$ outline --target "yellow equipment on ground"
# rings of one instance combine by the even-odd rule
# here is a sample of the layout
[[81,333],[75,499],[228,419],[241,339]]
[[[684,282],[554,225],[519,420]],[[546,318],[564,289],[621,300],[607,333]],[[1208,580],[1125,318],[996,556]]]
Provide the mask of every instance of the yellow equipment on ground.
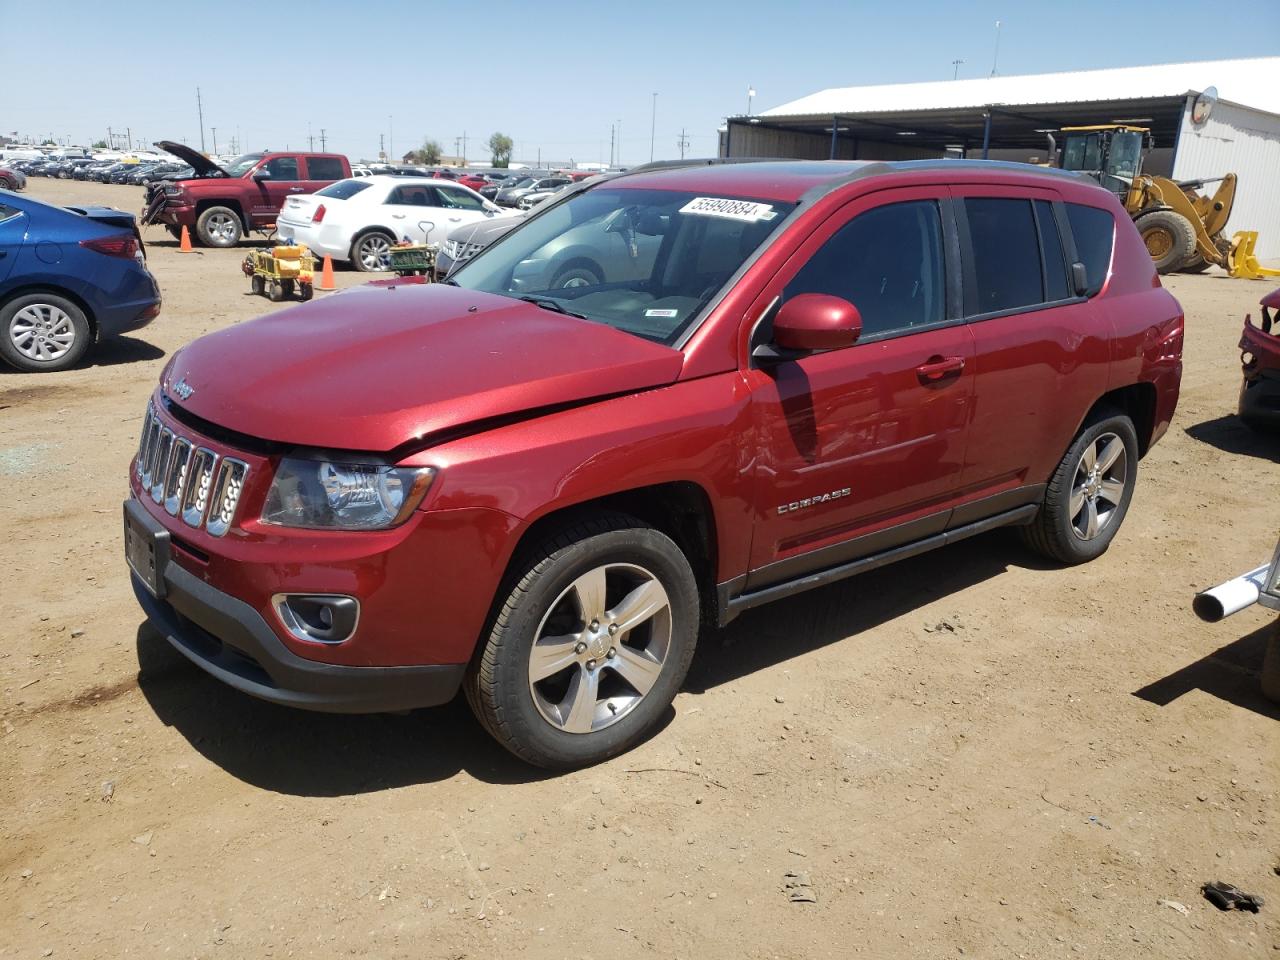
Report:
[[278,245],[271,248],[254,250],[247,254],[241,269],[251,280],[251,290],[256,295],[266,294],[273,303],[297,295],[300,300],[307,301],[313,297],[315,258],[306,245]]
[[[1210,264],[1222,267],[1233,277],[1252,278],[1280,276],[1280,272],[1261,267],[1253,253],[1258,233],[1241,230],[1229,241],[1223,233],[1234,203],[1237,179],[1233,172],[1216,178],[1180,182],[1142,172],[1143,150],[1150,145],[1150,129],[1120,124],[1061,128],[1066,136],[1058,163],[1063,169],[1086,173],[1118,196],[1134,220],[1159,273],[1204,271]],[[1221,184],[1211,197],[1198,192],[1211,181]]]

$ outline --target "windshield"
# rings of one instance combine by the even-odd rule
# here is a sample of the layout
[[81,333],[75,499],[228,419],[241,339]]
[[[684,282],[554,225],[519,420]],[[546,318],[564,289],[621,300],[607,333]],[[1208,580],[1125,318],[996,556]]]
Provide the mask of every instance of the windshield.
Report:
[[532,185],[535,181],[535,179],[531,177],[523,177],[516,180],[504,183],[504,186],[509,186],[514,188],[518,188]]
[[1118,131],[1112,136],[1110,153],[1105,172],[1123,180],[1132,180],[1137,174],[1141,157],[1142,143],[1142,133],[1130,131]]
[[573,196],[507,234],[449,278],[462,287],[531,301],[658,342],[673,343],[704,307],[785,218],[794,204],[737,197],[709,197],[683,192],[602,186]]
[[225,167],[229,176],[233,177],[237,177],[242,175],[258,162],[265,155],[260,153],[242,155]]

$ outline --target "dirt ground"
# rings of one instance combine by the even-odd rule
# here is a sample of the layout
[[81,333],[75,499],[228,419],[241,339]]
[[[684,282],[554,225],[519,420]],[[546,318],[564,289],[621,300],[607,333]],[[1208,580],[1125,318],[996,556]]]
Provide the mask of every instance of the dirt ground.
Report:
[[[1169,279],[1188,316],[1183,395],[1172,430],[1142,464],[1136,497],[1118,541],[1101,560],[1076,569],[1050,569],[1001,532],[749,613],[705,642],[667,726],[634,752],[586,772],[551,777],[521,765],[490,741],[461,704],[400,716],[321,716],[258,703],[204,676],[143,627],[121,554],[120,505],[146,399],[168,354],[189,339],[276,308],[249,293],[234,250],[180,255],[166,233],[151,227],[145,236],[165,307],[151,327],[98,348],[82,368],[53,376],[0,371],[0,957],[21,957],[819,957],[1238,958],[1280,955],[1279,709],[1260,698],[1257,673],[1270,617],[1258,607],[1211,627],[1191,615],[1192,592],[1254,567],[1268,556],[1277,536],[1280,441],[1257,438],[1234,422],[1240,322],[1269,286],[1210,274]],[[104,202],[137,211],[139,189],[32,179],[29,194],[58,202]],[[1219,913],[1197,889],[1218,878],[1267,898],[1261,914]],[[341,287],[366,278],[339,271]]]

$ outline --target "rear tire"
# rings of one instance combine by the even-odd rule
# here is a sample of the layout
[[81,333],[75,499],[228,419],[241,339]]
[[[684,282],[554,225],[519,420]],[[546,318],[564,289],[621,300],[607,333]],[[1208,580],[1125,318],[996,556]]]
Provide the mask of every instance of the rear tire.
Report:
[[201,243],[207,246],[217,248],[226,248],[236,246],[243,237],[244,229],[239,216],[234,210],[224,206],[215,206],[207,209],[199,215],[196,225],[196,233]]
[[254,295],[261,296],[265,293],[265,279],[260,275],[254,274],[251,279],[251,290]]
[[1171,210],[1158,210],[1137,217],[1136,224],[1158,273],[1165,274],[1175,271],[1196,254],[1196,235],[1194,226],[1183,216]]
[[52,293],[37,292],[17,297],[0,307],[0,357],[18,369],[29,372],[51,372],[65,369],[79,362],[92,344],[92,331],[86,315],[78,305],[66,298]]
[[1124,519],[1136,484],[1138,447],[1136,431],[1130,418],[1113,410],[1100,410],[1092,416],[1069,447],[1049,481],[1039,513],[1031,524],[1020,529],[1026,545],[1047,558],[1068,565],[1080,564],[1096,558],[1106,551]]
[[571,769],[595,764],[630,749],[653,729],[679,690],[692,659],[701,617],[697,584],[686,557],[669,537],[630,516],[607,514],[569,525],[518,561],[484,643],[463,684],[467,699],[480,722],[503,746],[528,763],[552,769]]

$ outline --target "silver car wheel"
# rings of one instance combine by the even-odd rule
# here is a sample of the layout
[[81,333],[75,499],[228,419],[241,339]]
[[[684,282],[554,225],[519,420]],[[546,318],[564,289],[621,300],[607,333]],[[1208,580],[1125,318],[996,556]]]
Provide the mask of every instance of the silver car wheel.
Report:
[[385,237],[379,234],[370,234],[359,241],[357,252],[361,264],[366,271],[385,271],[389,269],[390,259],[390,243]]
[[[561,593],[540,622],[530,653],[528,675],[532,699],[542,717],[556,729],[575,734],[594,733],[621,720],[643,700],[661,676],[671,646],[672,616],[668,593],[655,575],[641,566],[625,563],[600,565],[579,577]],[[610,607],[607,599],[616,598]]]
[[238,227],[231,214],[215,213],[206,220],[206,228],[209,235],[216,241],[221,241],[231,245],[237,240]]
[[1127,455],[1123,440],[1114,433],[1103,433],[1085,448],[1077,466],[1070,499],[1071,524],[1076,536],[1085,541],[1093,540],[1102,533],[1114,519],[1123,500],[1128,474]]
[[58,360],[66,354],[75,343],[76,331],[70,316],[58,307],[50,304],[34,303],[21,308],[12,318],[9,325],[9,335],[13,344],[20,353],[32,360],[46,362]]

